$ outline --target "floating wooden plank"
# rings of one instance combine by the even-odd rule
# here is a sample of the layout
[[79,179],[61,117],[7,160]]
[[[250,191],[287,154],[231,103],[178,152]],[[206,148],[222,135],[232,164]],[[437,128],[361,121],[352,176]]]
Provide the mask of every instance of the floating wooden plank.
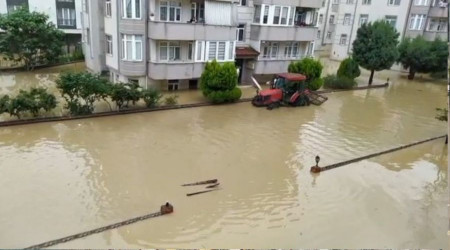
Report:
[[218,182],[218,180],[216,179],[211,179],[213,180],[208,180],[194,183],[184,184],[181,186],[192,186],[199,185],[214,184]]
[[188,193],[187,196],[191,196],[201,194],[210,192],[215,191],[220,189],[212,189],[210,190],[203,191],[192,193]]
[[220,183],[215,183],[217,184],[213,184],[206,187],[207,188],[214,188],[220,185]]

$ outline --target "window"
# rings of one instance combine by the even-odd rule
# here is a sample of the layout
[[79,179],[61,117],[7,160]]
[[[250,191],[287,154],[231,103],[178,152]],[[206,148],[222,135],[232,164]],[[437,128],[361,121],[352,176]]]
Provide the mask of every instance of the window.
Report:
[[105,16],[110,17],[111,17],[112,10],[111,7],[111,0],[106,0],[105,5]]
[[267,24],[268,22],[269,10],[269,6],[265,5],[264,8],[263,20],[263,24]]
[[197,41],[196,44],[196,61],[204,61],[204,52],[203,54],[204,49],[205,45],[204,47],[205,42]]
[[169,91],[173,91],[178,90],[179,84],[179,80],[168,80],[168,89]]
[[261,5],[255,5],[255,10],[253,22],[256,23],[260,23],[261,19]]
[[[11,13],[22,8],[25,8],[26,10],[30,9],[28,7],[28,0],[7,0],[6,2],[7,8],[7,12],[10,13]],[[3,2],[5,2],[4,0]]]
[[362,0],[362,5],[371,5],[371,0]]
[[426,15],[422,14],[412,14],[410,19],[410,23],[409,28],[411,30],[423,30],[425,23],[426,19]]
[[288,21],[287,18],[288,17],[289,7],[282,7],[281,21],[281,25],[286,25]]
[[359,26],[361,26],[366,23],[368,22],[368,15],[366,14],[361,14],[360,17],[359,22]]
[[142,35],[127,35],[123,34],[122,37],[122,60],[131,61],[142,61],[143,53],[142,39],[143,39]]
[[385,19],[394,29],[396,26],[397,16],[393,16],[387,15],[386,17],[385,15]]
[[297,42],[290,42],[292,43],[288,43],[285,48],[284,55],[287,58],[298,58],[299,56],[299,43]]
[[340,40],[339,43],[341,45],[346,45],[347,43],[347,35],[345,34],[341,34]]
[[59,8],[57,11],[58,26],[76,26],[76,20],[75,13],[75,9],[69,8]]
[[244,24],[240,24],[237,29],[236,40],[239,41],[244,41],[244,36],[245,26]]
[[427,30],[430,31],[438,31],[443,32],[447,31],[447,20],[444,18],[432,18],[430,19],[429,20]]
[[136,19],[140,19],[141,17],[141,9],[140,0],[122,0],[123,6],[122,4],[123,10],[123,18]]
[[106,54],[111,55],[113,55],[112,37],[110,35],[106,35],[105,39],[106,41]]
[[278,24],[280,23],[281,7],[279,6],[277,6],[276,5],[274,14],[273,19],[273,24]]
[[321,37],[321,32],[322,31],[318,30],[317,35],[317,39],[320,39]]
[[327,32],[326,38],[329,39],[331,39],[332,33],[333,32],[328,31],[330,32]]
[[216,59],[218,61],[234,60],[234,42],[230,41],[210,41],[208,42],[207,43],[207,53],[206,51],[207,60],[212,60]]
[[351,23],[351,14],[346,14],[345,13],[344,18],[343,24],[346,25],[350,25]]
[[334,15],[330,15],[329,22],[330,24],[334,24]]
[[414,5],[419,6],[427,6],[428,4],[428,0],[414,0]]
[[339,4],[339,0],[333,0],[333,4]]
[[[204,5],[203,3],[191,2],[191,18],[190,22],[195,22],[193,23],[199,22],[203,22],[204,20]],[[168,15],[166,14],[165,14],[166,16]],[[177,9],[176,12],[178,11]]]
[[188,60],[193,60],[193,52],[194,54],[193,42],[189,42],[188,45]]
[[246,6],[247,4],[247,0],[239,0],[239,6]]
[[399,6],[400,4],[400,0],[388,0],[388,5],[390,5]]
[[84,9],[86,13],[89,13],[89,0],[84,0],[83,3],[84,1],[84,5],[85,9]]
[[181,4],[180,2],[172,1],[161,1],[160,4],[160,21],[180,22],[181,20]]
[[128,83],[133,84],[139,84],[139,80],[138,79],[134,79],[128,78]]
[[179,42],[160,42],[160,61],[177,61],[181,59],[180,57],[181,53],[181,47]]
[[354,4],[354,0],[346,0],[346,4]]
[[263,59],[264,58],[277,58],[278,54],[278,43],[276,42],[262,42]]
[[320,14],[319,17],[319,21],[318,19],[319,24],[322,24],[323,22],[323,14]]

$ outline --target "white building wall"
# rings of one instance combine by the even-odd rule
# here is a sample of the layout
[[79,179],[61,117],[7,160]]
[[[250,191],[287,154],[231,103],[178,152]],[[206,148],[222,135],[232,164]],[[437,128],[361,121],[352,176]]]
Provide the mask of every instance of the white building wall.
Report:
[[253,2],[252,0],[248,0],[247,2],[247,6],[237,6],[238,25],[241,24],[245,24],[244,39],[244,41],[239,41],[237,42],[237,46],[245,46],[250,44],[250,35],[251,25],[253,21],[254,13],[254,7]]
[[0,0],[0,14],[6,14],[7,12],[7,7],[6,0]]
[[108,35],[112,36],[113,54],[111,55],[106,54],[106,65],[111,68],[117,70],[119,70],[119,45],[120,41],[117,23],[118,21],[117,10],[118,6],[116,1],[111,1],[111,17],[106,17],[106,15],[104,19],[105,21],[105,34]]

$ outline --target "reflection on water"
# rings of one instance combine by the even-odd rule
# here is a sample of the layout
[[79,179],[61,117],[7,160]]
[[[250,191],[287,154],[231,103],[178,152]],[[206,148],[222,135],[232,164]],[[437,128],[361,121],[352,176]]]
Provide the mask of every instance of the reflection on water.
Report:
[[[272,248],[314,247],[357,248],[369,246],[379,248],[405,248],[409,247],[442,248],[446,242],[447,188],[447,149],[441,140],[350,165],[314,176],[309,173],[309,167],[314,164],[314,156],[319,154],[324,165],[445,133],[447,124],[434,120],[435,108],[446,104],[445,85],[398,80],[387,89],[333,93],[324,105],[304,108],[282,108],[271,111],[252,107],[249,103],[73,121],[0,128],[0,200],[5,201],[0,208],[0,247],[9,248],[23,247],[155,211],[167,199],[175,205],[175,214],[153,219],[57,246],[54,248],[136,248],[173,247],[204,248],[219,247]],[[221,190],[198,196],[186,197],[186,193],[198,191],[202,187],[181,187],[179,184],[218,177],[222,185]]]

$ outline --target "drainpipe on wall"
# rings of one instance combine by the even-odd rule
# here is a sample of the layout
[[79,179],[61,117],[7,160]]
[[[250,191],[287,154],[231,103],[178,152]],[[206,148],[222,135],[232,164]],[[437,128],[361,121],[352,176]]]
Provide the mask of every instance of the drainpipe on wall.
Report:
[[145,30],[144,34],[145,44],[145,88],[148,89],[148,77],[149,55],[150,49],[148,35],[149,10],[150,4],[149,6],[149,1],[144,1],[145,9]]
[[324,43],[324,40],[326,32],[326,31],[328,20],[329,16],[328,18],[329,9],[331,4],[331,0],[328,0],[327,8],[326,11],[324,19],[324,27],[322,36],[322,40],[321,44],[323,47]]
[[356,23],[356,13],[358,2],[358,0],[356,0],[353,16],[354,16],[354,21],[351,28],[350,32],[349,41],[350,44],[348,45],[347,52],[347,57],[348,55],[350,50],[352,38],[354,26]]
[[408,4],[408,11],[406,17],[406,18],[403,30],[403,34],[401,36],[401,40],[403,40],[406,35],[406,30],[409,23],[409,18],[412,6],[412,4],[413,0],[410,0]]

